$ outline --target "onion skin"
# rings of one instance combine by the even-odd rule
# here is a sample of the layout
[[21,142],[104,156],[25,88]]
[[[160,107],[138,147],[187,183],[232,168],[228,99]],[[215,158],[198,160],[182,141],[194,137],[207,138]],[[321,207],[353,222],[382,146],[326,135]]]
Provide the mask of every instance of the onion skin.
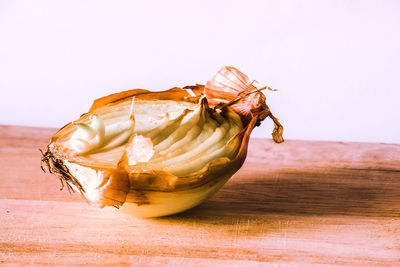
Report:
[[[245,75],[233,67],[224,67],[205,85],[186,86],[182,89],[177,87],[161,92],[153,92],[141,89],[136,89],[114,94],[95,100],[89,112],[95,114],[97,110],[108,105],[112,105],[129,101],[134,97],[139,100],[170,100],[197,103],[201,100],[205,108],[211,115],[218,109],[224,113],[231,109],[239,115],[243,124],[243,129],[231,140],[230,145],[236,147],[234,154],[213,160],[201,169],[191,174],[179,177],[163,170],[153,170],[137,172],[130,170],[126,154],[125,152],[115,168],[103,169],[90,166],[83,166],[82,168],[97,175],[98,183],[91,187],[93,198],[85,191],[90,183],[89,178],[80,175],[80,170],[74,170],[74,166],[65,157],[66,150],[59,143],[60,136],[64,133],[73,130],[74,126],[71,122],[56,132],[47,148],[42,160],[47,166],[50,172],[58,174],[63,181],[73,188],[79,190],[89,203],[100,207],[114,206],[140,217],[157,217],[177,213],[192,207],[202,202],[213,194],[236,172],[240,169],[246,158],[248,144],[251,132],[262,120],[269,116],[274,120],[275,126],[273,138],[278,143],[283,141],[282,134],[283,128],[272,114],[265,102],[265,96],[253,86]],[[193,93],[189,93],[184,89],[190,89]]]
[[276,143],[280,143],[284,141],[283,136],[283,127],[275,116],[274,117],[266,103],[266,96],[260,91],[264,89],[268,89],[272,91],[276,91],[276,89],[272,89],[266,86],[260,89],[256,88],[247,76],[234,67],[224,66],[207,82],[204,92],[210,104],[223,107],[228,105],[240,115],[241,115],[244,122],[251,120],[255,117],[257,117],[257,121],[256,126],[260,125],[260,122],[269,116],[274,121],[274,130],[272,134],[273,139]]
[[97,203],[98,203],[99,207],[118,205],[123,205],[129,192],[130,186],[130,182],[128,173],[125,170],[118,168],[114,169],[109,169],[101,173],[100,178],[102,182],[98,187],[98,195],[102,199],[99,199]]

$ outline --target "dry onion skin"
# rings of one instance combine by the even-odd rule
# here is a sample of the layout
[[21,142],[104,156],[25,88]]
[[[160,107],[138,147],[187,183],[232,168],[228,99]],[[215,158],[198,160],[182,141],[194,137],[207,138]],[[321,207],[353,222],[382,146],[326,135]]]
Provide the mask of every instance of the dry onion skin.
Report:
[[283,128],[277,118],[273,116],[265,101],[264,89],[272,89],[268,87],[256,88],[246,75],[233,67],[224,67],[204,85],[189,86],[182,88],[173,88],[166,91],[158,92],[136,89],[106,96],[95,101],[89,111],[73,122],[69,123],[55,133],[42,157],[42,169],[47,168],[49,172],[57,175],[72,191],[79,191],[90,204],[100,207],[113,206],[124,212],[140,217],[157,217],[178,213],[196,206],[217,192],[235,172],[239,170],[245,160],[251,131],[268,116],[273,120],[275,127],[272,134],[273,140],[278,143],[283,142]]

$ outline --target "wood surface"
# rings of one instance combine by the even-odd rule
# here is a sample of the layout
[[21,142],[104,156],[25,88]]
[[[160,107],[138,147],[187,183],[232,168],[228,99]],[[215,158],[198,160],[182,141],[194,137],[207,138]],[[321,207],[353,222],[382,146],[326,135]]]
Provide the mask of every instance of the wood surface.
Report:
[[54,129],[7,126],[0,126],[0,265],[44,265],[69,266],[73,265],[166,266],[294,266],[302,265],[400,266],[400,145],[388,144],[295,141],[290,140],[278,145],[267,139],[253,139],[250,144],[248,157],[244,166],[215,196],[203,204],[182,214],[156,219],[140,219],[122,214],[113,208],[101,209],[89,206],[78,193],[70,194],[66,188],[60,192],[61,183],[55,176],[43,173],[40,168],[40,148],[44,149]]

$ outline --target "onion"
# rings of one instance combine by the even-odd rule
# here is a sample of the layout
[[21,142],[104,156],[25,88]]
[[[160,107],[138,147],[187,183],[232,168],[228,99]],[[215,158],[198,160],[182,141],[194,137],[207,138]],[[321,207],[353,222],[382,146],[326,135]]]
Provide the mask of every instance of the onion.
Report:
[[274,121],[273,139],[278,143],[283,142],[282,134],[283,128],[279,122],[272,114],[265,102],[265,95],[260,91],[268,87],[257,89],[244,74],[232,67],[223,67],[205,86],[199,85],[176,88],[161,92],[153,92],[139,89],[127,91],[101,98],[95,101],[88,112],[75,121],[68,124],[56,132],[43,155],[42,161],[50,172],[58,175],[70,189],[79,191],[89,203],[100,207],[113,206],[124,212],[141,217],[155,217],[173,214],[189,209],[199,204],[214,194],[242,165],[246,156],[248,142],[252,129],[268,116]]

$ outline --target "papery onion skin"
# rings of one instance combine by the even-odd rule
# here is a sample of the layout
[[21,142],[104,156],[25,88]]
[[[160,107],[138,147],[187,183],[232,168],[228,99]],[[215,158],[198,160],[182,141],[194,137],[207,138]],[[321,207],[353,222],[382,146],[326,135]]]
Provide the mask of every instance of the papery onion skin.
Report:
[[224,66],[206,83],[204,92],[210,104],[223,107],[229,105],[239,114],[241,115],[243,120],[247,121],[251,120],[254,116],[258,117],[256,125],[257,127],[263,119],[270,116],[274,123],[274,130],[272,134],[273,139],[276,143],[280,143],[284,141],[283,136],[283,127],[275,116],[274,117],[266,103],[266,96],[260,91],[264,89],[275,90],[268,87],[267,86],[260,89],[256,88],[247,76],[234,67]]
[[[72,163],[67,160],[65,153],[70,153],[59,142],[59,138],[66,132],[75,130],[72,123],[66,125],[53,136],[42,161],[47,164],[48,169],[52,172],[56,173],[69,185],[81,192],[88,202],[99,207],[110,206],[115,206],[141,217],[154,217],[172,214],[188,209],[202,202],[218,190],[234,173],[240,169],[246,158],[248,143],[252,129],[269,115],[275,122],[273,138],[276,142],[283,142],[282,134],[283,128],[272,114],[265,102],[265,96],[253,86],[245,75],[233,67],[224,67],[205,85],[186,86],[182,89],[176,87],[166,91],[158,92],[153,92],[141,89],[130,90],[101,98],[95,101],[89,111],[90,114],[95,114],[99,109],[128,101],[134,97],[138,100],[148,100],[155,101],[168,100],[198,103],[204,94],[205,98],[202,101],[206,110],[212,116],[213,112],[227,112],[231,109],[240,115],[244,128],[231,141],[230,145],[236,148],[235,153],[224,158],[215,159],[201,169],[185,176],[177,176],[162,170],[152,170],[137,172],[129,170],[129,161],[125,153],[115,168],[104,169],[88,166],[82,166],[98,178],[95,185],[86,177],[80,177],[81,165]],[[183,89],[191,89],[190,93]],[[90,192],[85,192],[90,187]]]

